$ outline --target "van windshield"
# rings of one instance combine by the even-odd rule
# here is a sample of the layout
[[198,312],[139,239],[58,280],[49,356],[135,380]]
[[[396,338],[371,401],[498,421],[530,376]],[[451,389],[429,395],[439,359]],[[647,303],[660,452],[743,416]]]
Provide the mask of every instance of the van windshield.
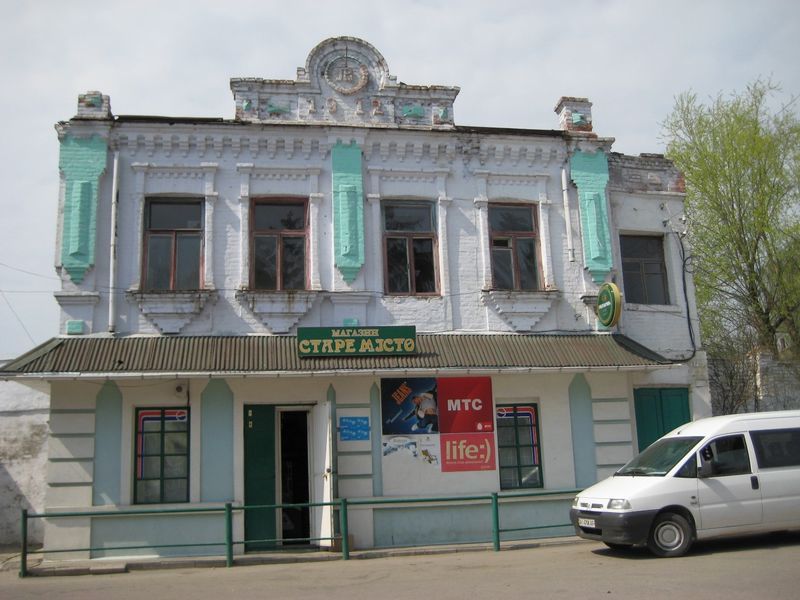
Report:
[[614,476],[665,476],[703,437],[692,436],[694,437],[677,437],[663,438],[655,442],[617,471]]

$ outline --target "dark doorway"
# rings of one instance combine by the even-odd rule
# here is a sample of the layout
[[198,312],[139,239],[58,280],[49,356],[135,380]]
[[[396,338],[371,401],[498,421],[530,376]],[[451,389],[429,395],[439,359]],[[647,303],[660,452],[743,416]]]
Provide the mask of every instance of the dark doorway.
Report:
[[[281,411],[280,416],[281,504],[309,503],[308,446],[307,411]],[[282,513],[282,539],[287,543],[308,544],[310,534],[309,507],[298,507],[296,508],[283,508]]]

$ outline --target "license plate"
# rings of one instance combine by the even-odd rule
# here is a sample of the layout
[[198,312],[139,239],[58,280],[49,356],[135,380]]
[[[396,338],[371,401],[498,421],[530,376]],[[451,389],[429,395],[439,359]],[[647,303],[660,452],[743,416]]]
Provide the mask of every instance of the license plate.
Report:
[[578,525],[581,527],[592,528],[596,528],[595,521],[595,519],[583,518],[578,518]]

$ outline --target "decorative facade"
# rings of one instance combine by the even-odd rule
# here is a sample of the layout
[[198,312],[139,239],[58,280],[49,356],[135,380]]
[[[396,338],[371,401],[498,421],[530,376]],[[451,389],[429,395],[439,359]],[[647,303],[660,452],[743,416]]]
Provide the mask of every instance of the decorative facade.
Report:
[[[235,118],[114,116],[107,96],[95,91],[80,96],[77,115],[56,125],[61,151],[57,270],[62,279],[60,336],[5,366],[3,377],[50,384],[50,433],[46,510],[96,512],[135,507],[217,507],[441,495],[530,491],[563,492],[510,503],[502,510],[509,527],[543,526],[542,535],[570,534],[564,523],[573,492],[612,472],[661,433],[684,421],[710,414],[705,358],[700,346],[692,281],[682,259],[683,182],[673,165],[659,155],[625,156],[612,152],[613,138],[597,136],[587,98],[562,97],[556,107],[558,130],[458,126],[453,113],[458,87],[399,83],[378,50],[362,40],[339,36],[314,47],[295,80],[231,79]],[[220,514],[175,517],[93,517],[88,514],[63,527],[47,521],[45,547],[86,549],[76,556],[220,552],[209,547],[158,548],[168,540],[197,543],[222,536]],[[349,521],[356,548],[462,541],[484,536],[473,506],[454,507],[445,519],[431,507],[361,505]],[[236,553],[290,540],[327,546],[339,527],[331,506],[235,513]],[[603,284],[617,285],[624,299],[619,322],[604,328],[596,317],[598,291]],[[153,547],[119,551],[135,539]]]

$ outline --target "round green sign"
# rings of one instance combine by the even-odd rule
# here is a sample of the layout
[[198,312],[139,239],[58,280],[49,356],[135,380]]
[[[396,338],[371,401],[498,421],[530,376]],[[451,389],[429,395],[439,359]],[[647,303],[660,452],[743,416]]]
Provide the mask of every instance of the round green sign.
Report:
[[597,307],[597,313],[600,323],[604,326],[611,327],[617,324],[621,310],[621,295],[618,287],[613,283],[606,283],[601,286],[598,294]]

